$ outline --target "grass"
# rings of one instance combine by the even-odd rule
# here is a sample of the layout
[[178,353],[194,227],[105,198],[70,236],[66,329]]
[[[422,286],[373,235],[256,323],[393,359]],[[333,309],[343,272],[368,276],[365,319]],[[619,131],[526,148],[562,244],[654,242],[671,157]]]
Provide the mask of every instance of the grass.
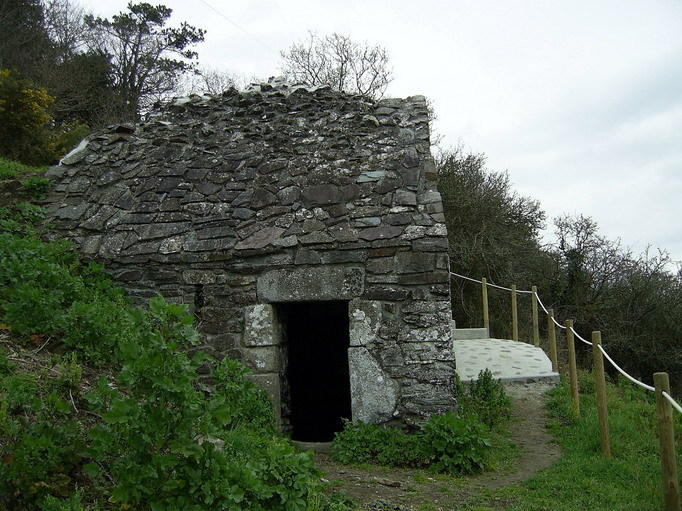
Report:
[[0,157],[0,180],[8,180],[28,177],[33,175],[43,173],[46,169],[46,167],[34,167],[22,164],[18,162],[10,160]]
[[[656,420],[655,402],[652,394],[638,388],[627,382],[619,381],[617,385],[607,385],[612,458],[605,458],[600,453],[596,406],[594,394],[581,394],[582,417],[576,418],[572,413],[569,389],[565,381],[551,394],[549,405],[551,420],[549,427],[561,445],[564,456],[553,467],[543,472],[522,487],[509,487],[494,493],[495,497],[512,502],[503,509],[510,511],[532,511],[546,509],[554,511],[582,509],[612,511],[651,511],[661,509],[663,502]],[[675,424],[679,458],[682,427],[680,415],[676,413]]]

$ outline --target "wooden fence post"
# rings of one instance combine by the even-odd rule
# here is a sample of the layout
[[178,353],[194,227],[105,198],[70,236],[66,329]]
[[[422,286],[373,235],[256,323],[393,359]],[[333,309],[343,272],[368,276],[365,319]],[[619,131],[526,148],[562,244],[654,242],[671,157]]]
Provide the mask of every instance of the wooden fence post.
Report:
[[654,373],[654,384],[656,391],[656,401],[658,421],[659,440],[661,451],[661,462],[665,509],[667,511],[680,511],[680,500],[679,481],[677,475],[675,444],[672,415],[672,406],[662,394],[662,392],[670,393],[669,376],[664,372]]
[[532,306],[533,338],[533,342],[534,346],[539,347],[539,328],[538,305],[537,286],[532,286]]
[[578,383],[574,336],[573,329],[573,320],[565,320],[568,353],[569,371],[570,384],[574,411],[576,416],[580,416],[580,403]]
[[554,317],[554,310],[549,308],[548,313],[548,327],[549,339],[550,357],[553,371],[558,373],[558,363],[557,354],[556,335]]
[[596,379],[596,387],[599,427],[601,450],[603,455],[607,457],[611,456],[609,433],[608,416],[606,389],[603,355],[599,347],[601,344],[601,331],[593,331],[592,335],[595,381]]
[[515,341],[519,341],[518,319],[517,300],[517,289],[514,283],[511,287],[511,296],[512,318],[512,339]]
[[488,303],[487,286],[487,282],[486,278],[481,278],[482,286],[482,295],[483,315],[484,327],[487,331],[489,337],[490,333],[489,314]]

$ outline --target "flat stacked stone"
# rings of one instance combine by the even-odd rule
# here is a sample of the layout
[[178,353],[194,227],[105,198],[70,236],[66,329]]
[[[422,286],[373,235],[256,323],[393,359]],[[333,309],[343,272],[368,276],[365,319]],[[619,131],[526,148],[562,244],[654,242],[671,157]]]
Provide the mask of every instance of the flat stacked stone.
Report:
[[355,384],[354,415],[376,422],[419,418],[454,407],[454,357],[451,342],[448,249],[442,204],[430,150],[427,103],[423,96],[375,101],[332,91],[327,87],[291,86],[276,80],[240,91],[232,89],[219,96],[192,96],[175,100],[136,125],[113,127],[90,135],[47,174],[56,183],[48,208],[57,233],[76,242],[85,256],[104,261],[108,269],[139,302],[158,293],[193,307],[209,351],[244,360],[277,399],[281,374],[277,342],[261,345],[253,340],[251,315],[281,302],[304,300],[349,300],[351,323],[351,385]]

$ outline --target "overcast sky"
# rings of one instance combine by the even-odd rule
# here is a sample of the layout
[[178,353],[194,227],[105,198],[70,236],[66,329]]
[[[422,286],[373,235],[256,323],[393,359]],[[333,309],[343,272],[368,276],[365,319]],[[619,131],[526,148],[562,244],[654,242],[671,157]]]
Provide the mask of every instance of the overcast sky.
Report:
[[[279,51],[306,37],[308,29],[324,35],[335,31],[389,49],[395,78],[386,95],[396,97],[421,94],[433,99],[438,119],[436,126],[446,148],[462,142],[470,151],[486,153],[490,170],[508,171],[517,191],[540,201],[549,221],[562,213],[590,215],[599,224],[601,233],[640,253],[648,244],[668,250],[675,259],[682,260],[682,2],[678,0],[420,0],[347,0],[343,2],[315,0],[165,0],[153,1],[173,8],[172,24],[184,21],[207,30],[206,41],[197,47],[202,65],[263,78],[279,75]],[[125,10],[127,0],[85,0],[80,3],[97,15],[106,16]]]

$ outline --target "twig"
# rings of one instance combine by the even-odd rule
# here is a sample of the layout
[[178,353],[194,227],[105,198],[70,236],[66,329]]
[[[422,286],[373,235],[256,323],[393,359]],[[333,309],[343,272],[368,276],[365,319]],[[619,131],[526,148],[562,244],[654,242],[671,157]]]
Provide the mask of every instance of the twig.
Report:
[[51,341],[51,337],[48,337],[44,344],[32,352],[33,354],[37,354],[38,353]]
[[69,389],[69,394],[71,402],[76,413],[79,413],[79,411],[77,407],[76,406],[74,399],[72,395],[71,389]]

